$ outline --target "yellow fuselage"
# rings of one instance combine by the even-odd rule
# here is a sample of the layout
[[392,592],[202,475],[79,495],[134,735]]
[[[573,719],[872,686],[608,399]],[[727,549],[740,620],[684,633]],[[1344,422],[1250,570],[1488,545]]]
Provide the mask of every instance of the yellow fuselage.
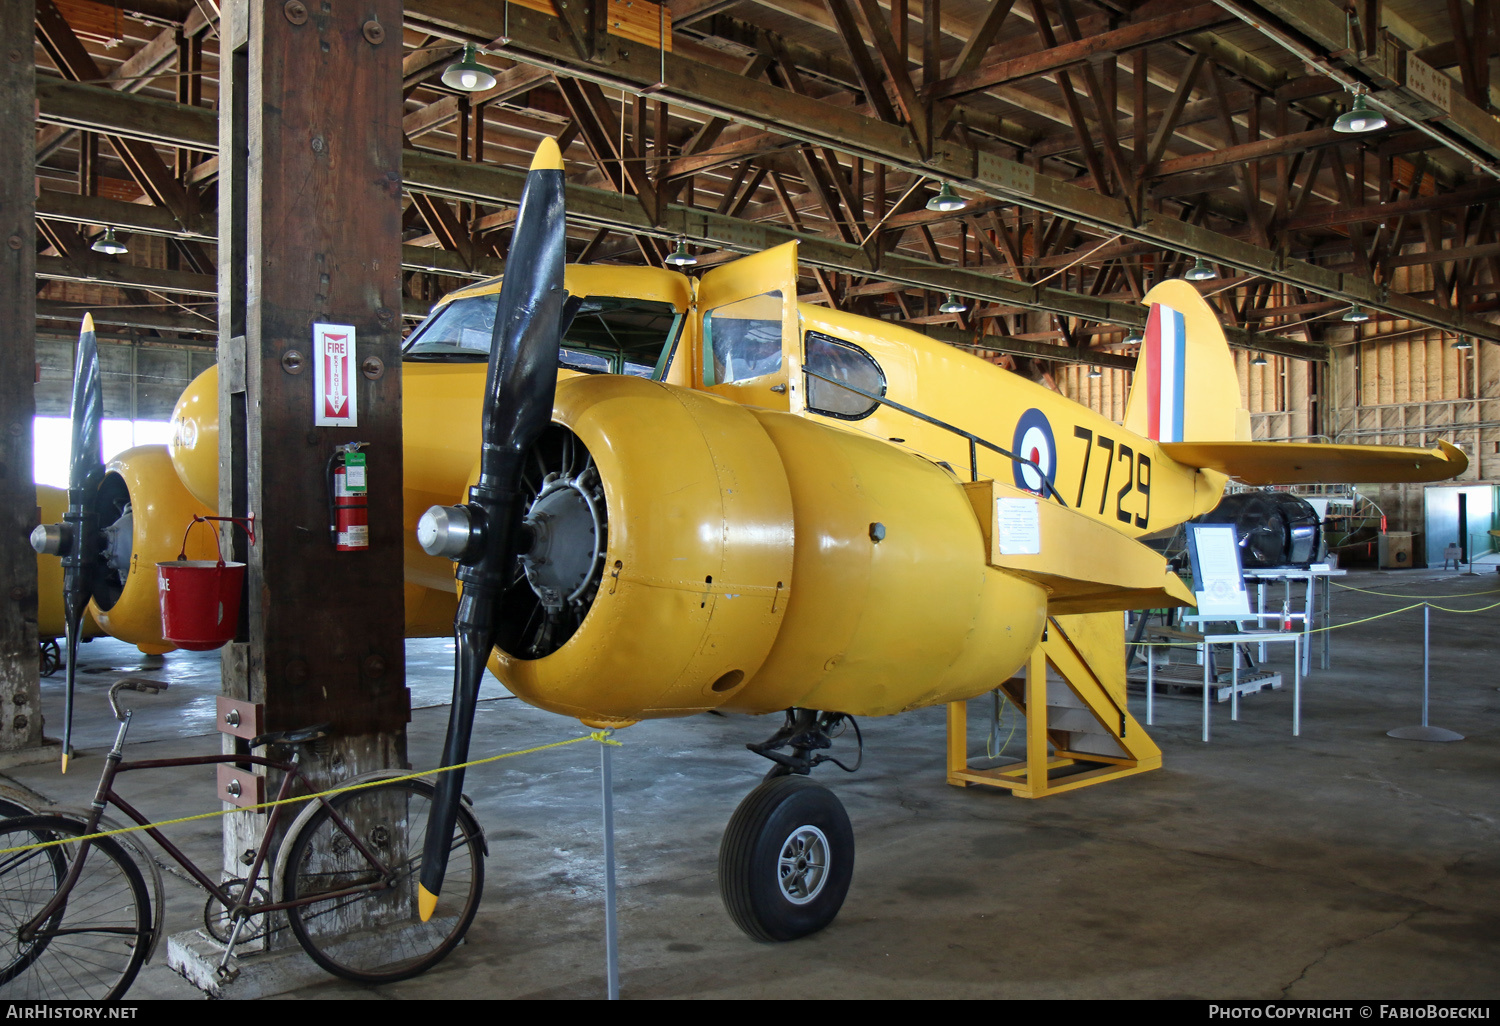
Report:
[[[717,708],[766,713],[795,705],[874,716],[971,696],[995,687],[1020,667],[1037,642],[1047,615],[1048,592],[1034,581],[993,566],[983,529],[962,484],[971,476],[968,440],[885,405],[857,420],[824,416],[807,410],[803,338],[811,331],[856,348],[879,364],[886,397],[1008,449],[1030,448],[1067,505],[1132,537],[1171,525],[1213,506],[1223,482],[1174,463],[1149,442],[1051,391],[967,354],[891,324],[795,303],[795,254],[783,247],[713,270],[697,281],[669,270],[570,266],[566,283],[574,296],[625,297],[669,303],[679,314],[679,338],[659,380],[562,371],[553,418],[580,438],[597,465],[608,509],[608,546],[601,585],[582,623],[562,647],[538,658],[520,658],[497,648],[490,666],[515,693],[536,705],[602,725]],[[406,610],[409,636],[450,634],[457,592],[452,563],[418,548],[414,528],[425,509],[463,501],[477,474],[485,362],[403,363]],[[716,384],[705,348],[704,314],[739,302],[757,317],[783,318],[780,371],[754,380]],[[182,483],[202,501],[217,495],[216,385],[210,371],[180,401],[172,453]],[[1040,476],[981,446],[976,466],[1011,495],[1043,495]],[[445,303],[499,291],[498,281],[455,293]]]

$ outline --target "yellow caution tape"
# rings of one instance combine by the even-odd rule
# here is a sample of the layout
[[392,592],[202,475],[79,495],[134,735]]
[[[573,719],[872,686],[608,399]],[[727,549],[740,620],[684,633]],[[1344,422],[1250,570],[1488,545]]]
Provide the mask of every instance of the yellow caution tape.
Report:
[[273,800],[253,805],[209,812],[146,824],[140,824],[84,835],[63,838],[51,841],[0,849],[0,855],[79,842],[233,814],[304,802],[356,790],[413,780],[570,745],[592,740],[604,745],[623,747],[622,743],[611,739],[612,729],[596,730],[583,736],[564,741],[550,743],[519,751],[504,753],[455,765],[393,777],[384,777],[334,788],[306,795]]

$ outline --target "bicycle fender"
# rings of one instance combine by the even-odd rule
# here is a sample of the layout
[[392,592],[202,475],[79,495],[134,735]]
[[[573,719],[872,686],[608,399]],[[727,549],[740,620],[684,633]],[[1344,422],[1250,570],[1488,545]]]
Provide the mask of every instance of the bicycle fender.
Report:
[[[282,900],[281,886],[293,840],[320,806],[318,802],[306,802],[297,816],[288,826],[279,847],[271,877],[277,900]],[[373,771],[351,778],[338,786],[345,787],[355,784],[395,778],[411,777],[411,771],[395,768]],[[415,778],[430,784],[434,783],[431,773]],[[487,844],[481,832],[481,847],[488,856]],[[473,805],[466,794],[463,799]]]

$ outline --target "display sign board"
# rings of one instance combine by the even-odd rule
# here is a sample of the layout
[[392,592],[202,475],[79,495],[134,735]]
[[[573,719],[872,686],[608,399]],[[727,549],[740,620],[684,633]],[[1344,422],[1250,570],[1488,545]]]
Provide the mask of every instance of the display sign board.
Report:
[[999,552],[1005,555],[1038,555],[1041,551],[1040,516],[1037,499],[1000,497],[996,500]]
[[357,389],[355,385],[355,350],[356,330],[354,326],[322,323],[314,323],[313,334],[315,425],[357,427]]
[[1244,583],[1236,529],[1232,524],[1187,524],[1188,544],[1197,602],[1197,615],[1201,617],[1220,615],[1229,618],[1249,616],[1251,612],[1248,596]]

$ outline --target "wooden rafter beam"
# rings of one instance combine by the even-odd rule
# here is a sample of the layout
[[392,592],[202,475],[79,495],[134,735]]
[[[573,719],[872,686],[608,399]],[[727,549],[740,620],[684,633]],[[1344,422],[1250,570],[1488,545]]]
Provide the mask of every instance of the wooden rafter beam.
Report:
[[1010,336],[961,331],[924,323],[915,329],[928,336],[954,346],[967,347],[1064,363],[1088,364],[1133,371],[1137,364],[1136,358],[1112,352],[1084,347],[1062,346]]
[[[156,204],[169,208],[181,220],[197,217],[196,197],[189,193],[177,182],[164,162],[149,143],[105,131],[105,136],[138,184]],[[102,79],[103,74],[52,0],[36,0],[37,37],[52,60],[64,76],[77,83]],[[203,254],[195,254],[195,263],[202,263],[201,271],[211,266]]]
[[1349,224],[1355,222],[1392,219],[1405,215],[1495,202],[1500,199],[1500,184],[1481,184],[1456,190],[1381,204],[1372,204],[1350,209],[1342,206],[1322,207],[1295,214],[1283,226],[1288,230],[1295,231]]
[[896,112],[886,92],[884,83],[859,30],[858,21],[849,0],[825,0],[860,83],[877,117],[888,122],[896,122]]
[[997,62],[938,82],[933,91],[936,98],[951,99],[996,86],[1076,67],[1105,54],[1119,54],[1219,26],[1236,19],[1216,4],[1207,3],[1105,32],[1095,34],[1040,50],[1028,55]]
[[[714,249],[753,253],[793,239],[800,242],[802,264],[871,278],[878,277],[938,292],[953,292],[1020,308],[1057,313],[1085,321],[1109,323],[1125,327],[1144,327],[1146,311],[1137,304],[1091,298],[1059,289],[1032,286],[996,275],[997,268],[959,268],[869,248],[772,224],[754,223],[675,203],[664,207],[659,225],[648,222],[634,199],[612,192],[569,183],[566,196],[570,221],[664,240],[676,237]],[[524,171],[496,166],[480,166],[408,149],[403,164],[408,189],[479,202],[516,204],[524,181]],[[1231,343],[1309,360],[1327,360],[1326,346],[1230,332]],[[1069,222],[1061,217],[1050,233],[1058,238],[1066,236]],[[781,177],[773,172],[769,178],[776,188]]]
[[[1383,296],[1372,283],[1351,281],[1317,267],[1228,237],[1186,220],[1152,213],[1134,221],[1124,203],[1035,173],[1033,169],[960,144],[946,143],[924,164],[919,163],[921,149],[913,132],[840,107],[798,97],[770,85],[745,79],[675,52],[662,56],[637,46],[613,51],[607,71],[580,65],[567,47],[548,36],[549,18],[531,11],[511,8],[510,32],[514,47],[507,54],[524,62],[555,67],[564,72],[647,88],[658,85],[665,61],[665,83],[657,91],[675,104],[751,124],[843,152],[951,180],[1004,200],[1062,213],[1082,223],[1159,243],[1164,249],[1198,255],[1250,272],[1302,284],[1337,298],[1475,336],[1500,340],[1500,327],[1476,317],[1456,316],[1400,295]],[[498,15],[475,0],[445,0],[445,18],[461,17],[476,36],[499,28]],[[408,16],[420,17],[431,0],[414,0],[407,8]]]

